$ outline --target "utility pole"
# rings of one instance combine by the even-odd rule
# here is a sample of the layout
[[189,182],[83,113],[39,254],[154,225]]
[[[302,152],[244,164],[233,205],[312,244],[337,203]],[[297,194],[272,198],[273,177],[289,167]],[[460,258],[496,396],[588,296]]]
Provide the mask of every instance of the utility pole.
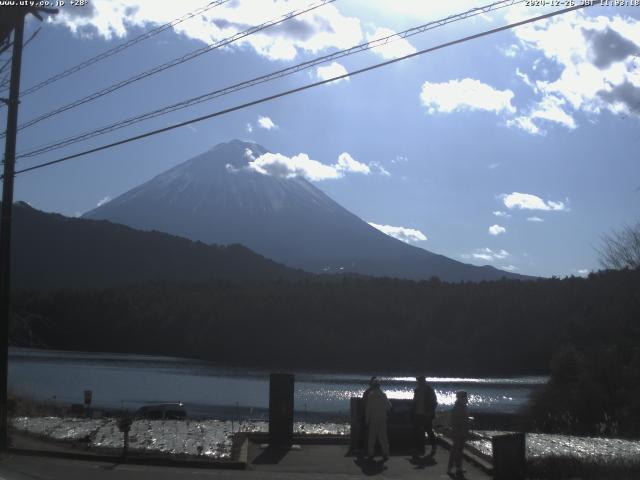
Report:
[[0,451],[6,451],[9,446],[8,431],[8,346],[10,315],[10,295],[11,287],[10,283],[11,231],[14,182],[15,161],[21,63],[25,12],[16,13],[14,28],[9,98],[6,100],[8,108],[4,160],[3,189],[0,231],[0,373]]
[[16,148],[21,66],[25,16],[30,12],[41,20],[39,12],[57,13],[57,10],[46,9],[31,7],[16,7],[2,11],[8,14],[3,21],[1,31],[8,43],[8,36],[13,29],[13,44],[9,98],[4,100],[8,106],[4,161],[2,205],[0,223],[0,452],[8,450],[9,445],[8,426],[8,347],[10,316],[11,272],[11,232]]

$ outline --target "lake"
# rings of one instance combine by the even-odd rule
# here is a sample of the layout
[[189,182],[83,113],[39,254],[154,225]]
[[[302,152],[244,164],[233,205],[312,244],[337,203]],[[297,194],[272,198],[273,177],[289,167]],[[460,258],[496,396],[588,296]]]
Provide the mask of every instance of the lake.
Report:
[[[9,390],[15,394],[62,405],[83,402],[83,390],[92,390],[93,408],[136,410],[144,405],[160,402],[183,402],[190,417],[237,418],[265,418],[268,406],[270,372],[266,370],[224,367],[197,360],[155,356],[70,352],[16,348],[11,348],[9,354]],[[477,412],[514,413],[526,405],[532,392],[547,381],[547,377],[522,376],[505,378],[475,378],[431,377],[427,379],[436,391],[440,410],[447,410],[454,404],[456,390],[465,390],[469,393],[470,407]],[[296,372],[295,403],[296,417],[300,419],[343,417],[349,415],[349,398],[361,395],[367,386],[370,375],[303,372]],[[390,398],[412,398],[415,381],[414,377],[394,376],[380,376],[382,387]]]

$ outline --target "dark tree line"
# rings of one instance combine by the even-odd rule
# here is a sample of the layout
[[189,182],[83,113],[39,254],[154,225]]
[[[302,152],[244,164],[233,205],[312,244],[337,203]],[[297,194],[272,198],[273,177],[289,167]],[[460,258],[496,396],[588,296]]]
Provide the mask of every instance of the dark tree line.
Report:
[[638,338],[640,272],[626,271],[592,274],[588,279],[578,278],[450,284],[435,280],[419,282],[385,279],[346,278],[336,281],[283,281],[244,283],[217,281],[186,284],[156,283],[96,290],[20,291],[14,296],[15,317],[29,323],[30,334],[56,349],[111,351],[184,356],[231,364],[350,370],[384,369],[411,372],[470,374],[516,374],[548,372],[551,356],[567,343],[591,349],[601,345],[615,346]]

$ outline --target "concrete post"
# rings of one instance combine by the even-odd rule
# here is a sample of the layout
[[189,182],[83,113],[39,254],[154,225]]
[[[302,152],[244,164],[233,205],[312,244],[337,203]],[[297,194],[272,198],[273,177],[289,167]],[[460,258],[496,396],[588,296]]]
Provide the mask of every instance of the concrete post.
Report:
[[524,480],[526,468],[525,458],[526,450],[526,438],[524,433],[512,433],[492,437],[493,459],[493,472],[494,480]]
[[293,430],[294,396],[294,374],[270,374],[270,381],[269,412],[269,445],[289,446],[292,444]]

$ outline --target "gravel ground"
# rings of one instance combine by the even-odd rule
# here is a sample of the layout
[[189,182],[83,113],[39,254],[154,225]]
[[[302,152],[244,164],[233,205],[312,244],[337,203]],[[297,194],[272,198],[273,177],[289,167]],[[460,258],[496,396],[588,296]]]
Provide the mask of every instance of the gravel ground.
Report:
[[[209,458],[222,459],[230,459],[233,434],[239,432],[268,432],[268,423],[263,421],[253,421],[237,422],[213,420],[147,420],[141,419],[133,421],[129,435],[129,447],[131,452],[146,453],[161,453],[175,455],[198,455],[201,446],[201,454]],[[90,448],[98,450],[121,450],[123,446],[123,434],[118,430],[117,418],[91,419],[55,417],[18,417],[13,419],[13,426],[18,430],[41,437],[66,442],[86,442]],[[347,435],[349,431],[349,425],[336,423],[309,423],[295,422],[294,427],[295,433]]]
[[[528,462],[535,462],[558,458],[565,458],[585,462],[603,465],[610,464],[640,464],[640,441],[594,437],[581,437],[565,435],[527,433],[526,438],[526,453]],[[509,432],[487,431],[473,431],[478,438],[467,443],[486,456],[491,458],[492,454],[491,436]]]

